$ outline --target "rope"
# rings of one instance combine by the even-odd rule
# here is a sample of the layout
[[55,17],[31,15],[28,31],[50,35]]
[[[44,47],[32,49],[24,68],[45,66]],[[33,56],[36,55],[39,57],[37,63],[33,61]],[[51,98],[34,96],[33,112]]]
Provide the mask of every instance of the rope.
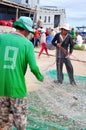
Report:
[[[71,59],[70,57],[70,60],[76,61],[84,63],[86,63],[86,61],[84,61],[80,60],[73,55],[70,55],[76,59]],[[43,70],[46,71],[56,63],[56,59],[51,65],[48,65],[46,69]],[[66,50],[61,46],[60,49],[66,54],[68,54],[68,51]],[[50,56],[54,56],[55,58],[55,55],[49,54]],[[36,51],[35,51],[35,53],[40,53]],[[47,55],[45,53],[42,54]]]
[[[74,55],[70,55],[76,59],[74,59],[70,58],[70,60],[76,61],[84,63],[86,63],[86,61],[80,60],[76,57]],[[68,53],[63,47],[59,47],[63,50],[63,52],[67,54]],[[49,54],[51,56],[55,57],[55,55]],[[35,51],[35,53],[40,53],[37,51]],[[44,53],[43,53],[41,54],[48,55]]]
[[[76,59],[71,59],[70,57],[70,59],[75,61],[82,62],[86,63],[86,61],[79,60],[78,58],[73,55],[70,55]],[[67,50],[65,50],[62,46],[60,47],[62,51],[66,54],[69,54]]]

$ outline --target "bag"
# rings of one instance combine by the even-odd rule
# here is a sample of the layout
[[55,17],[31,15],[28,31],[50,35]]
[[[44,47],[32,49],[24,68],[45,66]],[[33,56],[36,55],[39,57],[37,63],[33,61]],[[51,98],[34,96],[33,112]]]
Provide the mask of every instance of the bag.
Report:
[[48,36],[46,41],[46,45],[47,49],[51,50],[55,50],[56,48],[52,43],[53,36]]
[[47,49],[51,50],[55,50],[57,48],[52,44],[46,44]]

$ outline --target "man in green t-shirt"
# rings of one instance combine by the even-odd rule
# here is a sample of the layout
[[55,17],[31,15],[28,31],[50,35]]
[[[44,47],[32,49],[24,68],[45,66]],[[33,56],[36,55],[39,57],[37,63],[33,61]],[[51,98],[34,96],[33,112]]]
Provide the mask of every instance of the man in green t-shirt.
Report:
[[70,32],[72,39],[75,39],[76,35],[74,28],[72,28]]
[[27,69],[27,67],[28,63],[31,71],[36,77],[39,81],[43,81],[44,80],[44,76],[41,74],[36,62],[34,51],[34,47],[32,43],[26,38],[30,33],[34,33],[32,28],[33,24],[33,22],[30,17],[21,16],[18,20],[13,23],[13,27],[17,29],[15,30],[17,31],[3,34],[0,34],[0,53],[1,51],[0,60],[0,130],[4,130],[5,127],[9,128],[14,127],[18,130],[25,130],[26,125],[27,109],[28,111],[27,104],[27,91],[24,77]]

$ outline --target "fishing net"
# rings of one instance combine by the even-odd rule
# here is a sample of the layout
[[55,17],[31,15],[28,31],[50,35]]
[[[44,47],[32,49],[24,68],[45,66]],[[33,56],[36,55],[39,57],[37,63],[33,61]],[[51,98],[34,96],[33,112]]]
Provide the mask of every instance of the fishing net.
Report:
[[[57,74],[56,70],[49,70],[51,71],[47,71],[46,74],[51,77],[55,79],[56,79],[56,72]],[[85,81],[86,83],[86,76],[84,76],[74,75],[75,80],[77,80],[81,82]],[[69,77],[68,79],[68,74],[66,73],[64,73],[64,81],[67,81],[68,83]]]
[[[78,87],[76,88],[69,86],[69,81],[68,76],[65,72],[64,75],[64,84],[60,86],[56,86],[53,82],[53,79],[56,79],[56,70],[51,70],[46,72],[47,78],[47,83],[45,84],[43,84],[42,88],[37,91],[35,91],[28,93],[28,110],[27,123],[26,130],[86,130],[86,104],[84,104],[86,99],[86,77],[84,76],[79,76],[75,75],[75,79],[78,85]],[[76,97],[78,98],[74,98],[74,96]],[[82,97],[82,101],[81,99],[80,97]],[[81,91],[82,89],[82,93]],[[81,112],[81,116],[80,114]],[[14,130],[16,130],[15,128]]]

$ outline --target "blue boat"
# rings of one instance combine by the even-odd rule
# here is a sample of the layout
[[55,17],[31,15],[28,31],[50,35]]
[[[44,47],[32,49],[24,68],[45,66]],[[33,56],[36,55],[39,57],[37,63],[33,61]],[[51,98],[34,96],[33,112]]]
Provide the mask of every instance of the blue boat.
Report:
[[79,30],[82,36],[86,36],[86,26],[80,26],[75,28],[77,28],[77,30]]

